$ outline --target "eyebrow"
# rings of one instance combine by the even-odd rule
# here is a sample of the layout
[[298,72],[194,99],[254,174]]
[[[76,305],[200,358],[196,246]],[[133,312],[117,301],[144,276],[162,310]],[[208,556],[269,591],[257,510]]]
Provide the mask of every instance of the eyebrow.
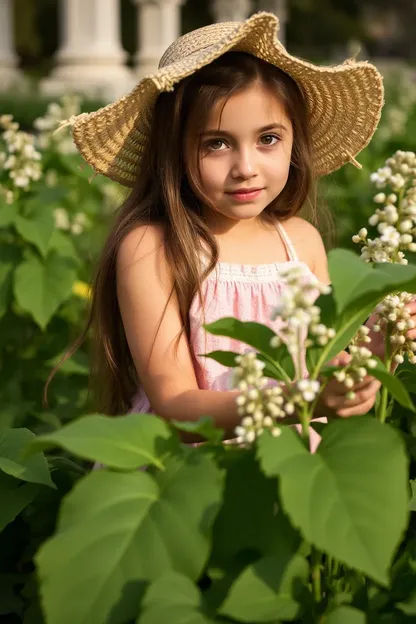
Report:
[[[273,123],[268,125],[267,125],[257,129],[254,133],[259,134],[269,131],[279,129],[285,131],[288,129],[282,124],[278,123]],[[226,136],[232,138],[232,134],[224,130],[218,129],[209,129],[201,133],[201,137],[214,136],[219,136],[217,135]]]

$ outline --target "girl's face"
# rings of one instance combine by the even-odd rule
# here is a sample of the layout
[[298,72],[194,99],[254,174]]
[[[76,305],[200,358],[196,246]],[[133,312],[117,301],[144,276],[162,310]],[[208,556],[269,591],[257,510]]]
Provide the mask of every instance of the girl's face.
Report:
[[288,179],[293,139],[292,125],[280,101],[275,97],[261,84],[256,84],[229,97],[224,106],[224,100],[217,102],[210,114],[201,137],[201,148],[199,161],[202,190],[215,208],[216,214],[209,213],[211,217],[227,222],[256,219],[267,206],[281,193]]

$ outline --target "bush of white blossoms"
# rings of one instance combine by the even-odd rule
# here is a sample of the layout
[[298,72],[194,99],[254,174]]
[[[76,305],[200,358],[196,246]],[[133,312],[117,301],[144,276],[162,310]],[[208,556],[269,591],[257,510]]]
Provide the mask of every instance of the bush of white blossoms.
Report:
[[[254,351],[236,357],[237,366],[232,377],[232,386],[240,391],[236,399],[241,422],[235,431],[238,444],[250,444],[267,429],[275,436],[280,435],[279,421],[298,412],[304,431],[308,426],[320,395],[329,380],[308,379],[305,364],[305,350],[315,345],[324,346],[335,336],[335,330],[320,323],[320,309],[314,303],[318,295],[329,293],[331,288],[323,285],[305,269],[299,266],[289,267],[283,272],[288,287],[279,298],[271,320],[281,319],[282,325],[278,337],[273,339],[271,346],[278,347],[282,342],[286,345],[295,367],[295,379],[289,383],[271,381],[262,375],[265,364],[257,358]],[[373,198],[377,204],[382,205],[369,220],[370,226],[376,226],[380,237],[368,238],[367,228],[363,228],[353,238],[354,242],[362,245],[361,258],[366,262],[385,262],[407,264],[406,251],[416,252],[416,155],[412,152],[397,151],[395,155],[387,160],[384,167],[371,175],[370,179],[378,189],[390,189],[386,192],[380,192]],[[387,296],[376,308],[373,331],[383,331],[390,345],[388,363],[402,364],[406,356],[411,363],[416,363],[416,343],[406,337],[406,332],[415,327],[405,306],[412,300],[413,295],[402,292]],[[333,371],[333,376],[350,389],[378,365],[365,344],[371,342],[370,329],[363,325],[349,347],[351,359],[348,364]],[[346,396],[354,399],[354,394],[351,390]]]
[[[377,228],[379,236],[369,239],[367,229],[363,228],[353,238],[354,242],[361,245],[361,258],[368,262],[409,264],[404,252],[416,252],[416,163],[416,153],[397,151],[394,156],[388,159],[383,167],[371,175],[371,180],[381,192],[375,194],[374,201],[381,206],[369,219],[369,225]],[[405,306],[413,300],[413,294],[401,292],[386,297],[376,308],[373,331],[378,332],[383,331],[388,338],[389,346],[388,360],[399,364],[403,363],[406,356],[412,364],[416,364],[416,342],[406,336],[407,332],[415,326]]]

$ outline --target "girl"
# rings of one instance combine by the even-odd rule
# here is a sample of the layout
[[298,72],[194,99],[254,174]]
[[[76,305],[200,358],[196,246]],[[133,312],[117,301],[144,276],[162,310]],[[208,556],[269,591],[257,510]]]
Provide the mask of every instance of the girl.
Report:
[[[90,323],[95,327],[96,373],[100,395],[97,407],[101,413],[154,412],[167,419],[195,420],[206,414],[229,433],[238,423],[235,392],[229,389],[230,370],[201,355],[217,349],[244,352],[244,345],[205,333],[202,324],[227,316],[264,323],[279,329],[269,318],[275,302],[285,285],[279,273],[285,263],[302,264],[321,281],[328,284],[327,259],[319,231],[297,215],[312,193],[314,179],[350,162],[358,166],[354,157],[369,141],[377,126],[383,102],[382,79],[371,64],[350,62],[334,68],[319,68],[289,55],[276,37],[278,21],[274,14],[257,13],[244,22],[215,24],[180,37],[163,55],[158,73],[146,78],[126,97],[94,113],[72,119],[74,139],[82,155],[96,170],[133,189],[120,210],[101,257],[94,286]],[[347,400],[344,386],[331,381],[319,405],[320,416],[364,414],[372,407],[379,384],[370,377],[354,388],[356,399]],[[340,353],[339,360],[346,361],[349,355]]]

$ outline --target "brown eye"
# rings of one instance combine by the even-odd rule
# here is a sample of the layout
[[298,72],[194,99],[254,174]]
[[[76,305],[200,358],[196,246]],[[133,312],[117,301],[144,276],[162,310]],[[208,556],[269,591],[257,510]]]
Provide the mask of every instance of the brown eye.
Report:
[[261,140],[262,144],[268,146],[274,145],[282,139],[278,135],[272,134],[266,134],[268,135],[263,135],[260,140]]
[[206,149],[209,151],[220,151],[222,147],[225,143],[223,140],[219,139],[209,141],[206,145]]

